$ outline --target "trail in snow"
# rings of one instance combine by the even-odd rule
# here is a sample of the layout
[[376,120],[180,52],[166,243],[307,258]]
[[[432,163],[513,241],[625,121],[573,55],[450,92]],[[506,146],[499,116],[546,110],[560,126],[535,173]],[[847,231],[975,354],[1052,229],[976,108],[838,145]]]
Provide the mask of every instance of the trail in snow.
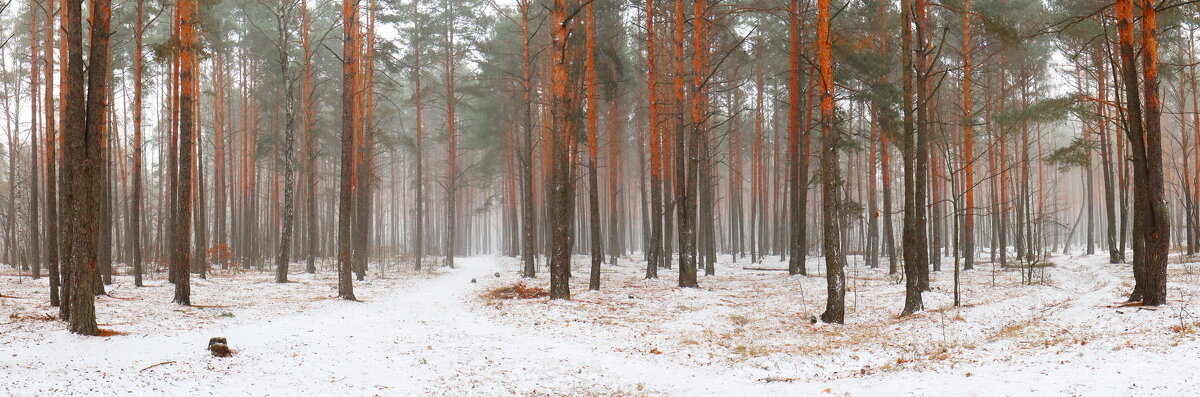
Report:
[[[835,394],[874,395],[897,394],[1006,395],[1133,394],[1182,395],[1194,390],[1200,350],[1193,339],[1174,349],[1161,321],[1168,313],[1107,308],[1120,297],[1124,269],[1089,258],[1061,258],[1060,267],[1052,270],[1056,286],[1039,286],[1038,293],[965,309],[966,324],[992,317],[1035,317],[1026,331],[1040,340],[1055,327],[1095,343],[1027,347],[1017,342],[1023,335],[987,342],[956,353],[953,359],[916,368],[881,372],[863,376],[811,379],[811,374],[797,373],[794,382],[763,382],[757,374],[716,362],[700,365],[673,355],[613,348],[626,345],[613,340],[616,334],[580,325],[552,330],[520,323],[537,319],[513,316],[497,322],[496,311],[476,299],[484,286],[508,281],[510,272],[494,258],[460,259],[461,267],[430,280],[362,296],[367,302],[322,301],[313,309],[288,315],[243,316],[231,321],[201,322],[197,329],[139,327],[129,335],[104,338],[75,336],[60,330],[41,334],[44,338],[0,338],[0,395],[394,395],[714,395],[727,396],[814,395],[829,389]],[[226,336],[238,354],[226,359],[213,358],[203,349],[211,336]],[[1148,334],[1152,338],[1138,345],[1121,342]],[[1172,293],[1177,296],[1197,293],[1192,279],[1187,290]],[[545,302],[512,302],[546,310]],[[712,346],[693,346],[694,354],[703,355]],[[684,294],[686,300],[696,300],[702,295]],[[554,305],[555,310],[566,310],[576,306]]]
[[[156,335],[129,335],[106,338],[82,337],[58,331],[39,341],[13,341],[0,358],[0,394],[23,395],[121,394],[130,395],[167,393],[177,395],[302,395],[525,394],[539,392],[577,394],[654,394],[690,391],[708,394],[736,393],[741,382],[730,379],[726,382],[703,381],[704,374],[682,367],[673,368],[579,344],[519,333],[517,329],[496,323],[476,313],[465,304],[479,288],[469,280],[490,276],[495,270],[493,258],[461,259],[461,268],[419,286],[397,290],[387,297],[366,297],[367,303],[332,301],[326,307],[298,315]],[[211,358],[203,348],[210,336],[226,336],[238,354],[228,359]],[[143,370],[157,363],[175,361]]]

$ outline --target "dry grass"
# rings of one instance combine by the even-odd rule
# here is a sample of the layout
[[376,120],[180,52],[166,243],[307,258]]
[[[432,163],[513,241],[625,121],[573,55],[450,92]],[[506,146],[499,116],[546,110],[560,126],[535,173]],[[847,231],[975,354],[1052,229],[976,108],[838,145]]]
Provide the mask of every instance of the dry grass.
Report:
[[514,285],[496,288],[491,290],[485,294],[486,298],[494,300],[529,299],[543,298],[549,296],[549,292],[543,288],[527,286],[522,281]]
[[126,332],[117,331],[109,329],[100,328],[96,336],[104,337],[121,336],[128,335],[128,333]]
[[[925,295],[925,311],[898,318],[905,287],[883,269],[847,268],[846,325],[823,324],[814,320],[824,307],[825,278],[818,275],[790,277],[779,271],[745,269],[745,259],[735,264],[721,257],[716,276],[700,278],[701,289],[678,289],[673,269],[659,269],[659,279],[644,279],[644,263],[638,258],[623,258],[617,266],[606,265],[601,291],[586,291],[586,267],[571,280],[571,289],[578,292],[570,302],[513,300],[508,304],[490,303],[499,321],[536,325],[538,331],[565,337],[607,334],[614,351],[647,353],[652,345],[670,360],[704,366],[721,364],[768,372],[761,379],[788,379],[801,371],[809,381],[970,362],[994,349],[1009,349],[1018,355],[1035,354],[1046,349],[1108,349],[1125,336],[1104,324],[1123,324],[1125,315],[1092,303],[1080,306],[1077,297],[1101,289],[1115,299],[1124,292],[1127,268],[1120,265],[1035,265],[1045,271],[1046,282],[1035,286],[1022,283],[1021,268],[993,269],[985,264],[962,274],[962,306],[953,307],[952,266],[944,262],[944,271],[931,273],[933,290]],[[1174,288],[1185,289],[1172,296],[1192,296],[1200,277],[1183,275],[1172,278]],[[1200,326],[1196,326],[1171,331],[1192,338],[1200,338]],[[496,280],[494,286],[517,282],[516,277]],[[1187,273],[1186,268],[1172,266],[1172,272]],[[1064,318],[1058,315],[1069,308],[1074,312]],[[764,267],[783,267],[781,263],[766,263]],[[1129,332],[1146,332],[1140,324]],[[1166,330],[1170,324],[1159,323],[1157,330]],[[1156,339],[1138,345],[1162,344]],[[1079,316],[1079,309],[1095,314]],[[810,263],[810,271],[820,269]]]
[[48,322],[57,320],[57,318],[50,314],[27,314],[15,312],[9,315],[10,322]]

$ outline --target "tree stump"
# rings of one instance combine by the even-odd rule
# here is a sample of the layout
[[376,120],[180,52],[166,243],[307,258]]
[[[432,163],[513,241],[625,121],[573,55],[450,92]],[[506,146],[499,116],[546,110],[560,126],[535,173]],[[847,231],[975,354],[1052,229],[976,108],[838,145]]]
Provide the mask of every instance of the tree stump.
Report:
[[226,338],[222,337],[214,337],[209,339],[208,349],[214,357],[227,357],[233,354],[228,345]]

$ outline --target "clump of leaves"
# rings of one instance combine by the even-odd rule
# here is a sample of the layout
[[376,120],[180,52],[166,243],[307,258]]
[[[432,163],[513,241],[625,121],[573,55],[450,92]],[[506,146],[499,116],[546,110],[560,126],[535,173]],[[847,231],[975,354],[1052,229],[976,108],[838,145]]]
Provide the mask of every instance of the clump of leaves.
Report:
[[1046,162],[1057,167],[1061,170],[1065,170],[1075,167],[1085,167],[1090,165],[1090,152],[1095,145],[1093,141],[1077,137],[1069,145],[1055,150],[1044,158]]
[[221,312],[220,315],[220,317],[227,318],[231,318],[236,316],[231,312]]
[[532,299],[544,297],[548,297],[550,293],[543,288],[527,286],[522,281],[512,286],[507,286],[494,289],[487,293],[487,297],[493,299]]

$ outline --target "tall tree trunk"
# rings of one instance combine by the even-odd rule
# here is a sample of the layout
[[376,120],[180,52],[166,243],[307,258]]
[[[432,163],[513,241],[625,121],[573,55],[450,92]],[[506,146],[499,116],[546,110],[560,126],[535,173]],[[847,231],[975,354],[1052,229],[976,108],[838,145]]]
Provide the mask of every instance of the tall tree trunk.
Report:
[[64,153],[63,163],[64,191],[63,214],[64,222],[73,226],[63,229],[64,266],[70,273],[68,298],[70,302],[69,320],[71,332],[86,335],[98,335],[91,282],[97,275],[96,249],[98,226],[98,173],[102,129],[106,115],[105,111],[107,88],[110,3],[106,0],[94,0],[91,5],[91,43],[89,55],[87,96],[85,100],[82,34],[82,0],[65,0],[63,11],[65,15],[63,27],[67,51],[65,55],[67,65],[63,87],[64,105],[63,131]]
[[521,126],[522,130],[520,154],[521,186],[521,245],[523,267],[522,276],[526,278],[536,277],[537,268],[535,260],[536,252],[536,216],[534,206],[533,182],[534,178],[533,107],[533,94],[534,88],[531,68],[532,58],[530,48],[532,38],[529,27],[530,0],[520,0],[518,4],[521,16],[521,55],[522,89]]
[[789,248],[790,254],[788,270],[790,275],[806,274],[804,243],[806,237],[804,225],[807,221],[803,216],[800,196],[807,194],[807,187],[800,184],[802,177],[800,167],[801,162],[800,125],[801,89],[800,70],[801,32],[803,28],[800,16],[800,1],[789,1],[789,71],[788,90],[789,94],[788,121],[788,137],[787,146],[788,150],[789,194],[788,200],[790,232]]
[[963,4],[962,16],[963,64],[963,142],[962,160],[963,164],[963,184],[965,205],[963,216],[962,237],[963,269],[969,270],[973,268],[975,255],[974,235],[975,223],[974,213],[975,205],[973,165],[975,161],[973,151],[973,138],[974,114],[971,95],[972,84],[971,31],[970,23],[971,13],[971,0],[965,0]]
[[[610,254],[610,263],[616,265],[618,257],[626,252],[627,233],[622,233],[622,227],[629,221],[624,212],[625,202],[618,199],[622,184],[622,173],[623,165],[620,157],[624,147],[622,143],[621,130],[625,127],[622,121],[624,116],[620,112],[620,96],[614,93],[608,96],[609,139],[608,154],[608,194],[609,212],[608,227],[609,231],[608,240],[608,250]],[[614,70],[610,84],[615,84],[619,77]]]
[[663,133],[659,124],[656,59],[658,55],[656,51],[655,9],[653,5],[653,0],[646,0],[646,28],[648,99],[648,122],[651,177],[650,175],[651,192],[650,205],[651,209],[652,227],[648,245],[646,279],[657,278],[657,269],[661,261],[663,241],[663,218],[664,214],[662,162],[663,158],[662,141]]
[[1121,70],[1127,100],[1129,127],[1126,131],[1133,160],[1134,188],[1134,262],[1135,286],[1130,301],[1141,301],[1143,305],[1156,306],[1166,303],[1166,271],[1170,232],[1168,211],[1166,207],[1162,163],[1162,151],[1157,72],[1158,57],[1156,13],[1152,1],[1142,1],[1142,34],[1141,38],[1143,83],[1145,104],[1144,110],[1138,106],[1137,72],[1132,34],[1132,5],[1130,0],[1118,0],[1116,4],[1122,66]]
[[359,87],[360,103],[359,129],[360,137],[358,177],[359,181],[356,200],[356,221],[353,233],[354,257],[353,259],[357,280],[364,280],[368,265],[370,250],[370,237],[373,221],[372,195],[373,185],[374,136],[375,132],[373,87],[374,88],[375,36],[375,17],[376,3],[372,0],[369,7],[367,19],[368,23],[366,40],[363,44],[365,52],[361,67],[362,76]]
[[[45,39],[43,47],[43,77],[45,84],[43,107],[46,132],[45,158],[46,210],[45,216],[47,247],[47,259],[51,306],[60,306],[60,318],[66,319],[67,315],[66,306],[61,304],[65,299],[65,293],[60,295],[61,281],[66,277],[65,272],[60,271],[59,262],[59,218],[57,178],[58,149],[58,139],[56,127],[53,71],[56,63],[54,57],[54,24],[55,0],[48,0],[46,4]],[[66,98],[65,88],[59,97]],[[60,54],[66,62],[65,54]],[[67,68],[63,68],[64,75]]]
[[[415,260],[415,269],[421,270],[425,252],[424,231],[425,227],[424,158],[424,133],[421,67],[421,48],[422,43],[420,39],[419,28],[414,28],[411,41],[414,56],[413,67],[413,75],[415,114],[415,168],[416,175],[414,179],[415,189],[415,219],[413,228]],[[416,11],[419,5],[419,1],[414,1],[413,6]]]
[[[921,276],[922,269],[928,266],[926,243],[925,239],[926,227],[924,214],[925,202],[924,196],[926,179],[922,171],[925,167],[917,164],[923,164],[926,157],[925,151],[920,149],[925,141],[917,136],[922,132],[914,129],[913,105],[923,106],[925,98],[918,96],[914,102],[913,83],[914,66],[912,58],[914,51],[919,53],[925,50],[922,44],[913,49],[912,27],[914,12],[912,0],[902,0],[901,7],[903,24],[902,31],[903,107],[905,183],[903,239],[903,249],[906,290],[905,306],[901,313],[902,316],[923,310]],[[923,65],[917,64],[917,71],[924,73]],[[923,0],[917,0],[917,7],[924,7]]]
[[594,7],[592,2],[588,2],[585,6],[585,26],[586,32],[585,57],[587,117],[588,163],[588,201],[591,268],[590,266],[589,290],[600,290],[600,272],[603,255],[597,174],[596,166],[598,145],[597,141],[598,115],[598,97],[596,92],[595,71],[595,28]]
[[[32,263],[32,277],[36,279],[42,277],[42,234],[38,224],[38,213],[37,204],[41,199],[38,193],[38,169],[37,164],[41,162],[40,153],[37,149],[37,93],[38,89],[37,74],[37,37],[38,33],[37,14],[31,1],[29,15],[29,40],[30,44],[29,65],[29,94],[31,103],[29,109],[29,227],[29,256]],[[10,152],[9,156],[13,162],[9,166],[16,166],[16,152]],[[17,213],[11,212],[7,215],[14,218]],[[10,178],[10,184],[16,185],[16,181]],[[17,167],[11,167],[12,173]],[[12,240],[6,244],[12,246]],[[47,36],[54,33],[47,31]],[[11,264],[13,258],[8,258]],[[48,14],[47,18],[54,18]],[[9,199],[16,200],[16,196]],[[10,221],[10,228],[14,222]]]
[[338,258],[338,296],[346,300],[356,300],[353,292],[352,267],[351,227],[354,192],[353,176],[355,171],[353,159],[355,154],[354,139],[355,132],[354,119],[356,105],[355,94],[358,69],[358,54],[359,50],[357,37],[358,11],[357,0],[343,0],[342,6],[343,20],[343,76],[342,105],[340,179],[337,240]]
[[[675,33],[674,37],[675,73],[674,83],[676,108],[675,127],[675,186],[676,208],[678,216],[679,287],[697,288],[695,256],[695,199],[693,186],[695,185],[694,164],[695,149],[694,144],[698,131],[687,131],[684,107],[686,100],[684,86],[684,12],[684,1],[677,1],[675,9]],[[698,115],[698,102],[693,103],[693,116]],[[693,92],[693,101],[697,96]],[[694,23],[701,23],[698,18]]]
[[319,151],[316,140],[314,98],[312,59],[314,55],[309,38],[310,30],[310,23],[307,0],[301,0],[301,11],[302,25],[301,30],[304,59],[304,81],[302,94],[304,98],[304,111],[305,151],[308,155],[305,202],[306,226],[306,272],[313,275],[316,271],[315,261],[317,254],[317,207],[316,203],[317,189],[317,182],[316,161]]
[[[206,256],[206,249],[208,241],[208,235],[206,215],[205,192],[205,174],[203,142],[202,135],[199,131],[199,124],[197,119],[197,133],[193,163],[194,172],[196,176],[193,180],[193,199],[195,203],[193,214],[195,220],[194,226],[192,254],[190,264],[191,269],[202,279],[207,279],[208,263]],[[199,101],[196,101],[194,114],[201,114]],[[198,80],[194,85],[199,86]]]
[[572,226],[573,222],[571,178],[571,142],[574,138],[570,119],[574,114],[573,109],[576,105],[569,93],[568,69],[571,63],[568,38],[573,23],[567,17],[568,0],[553,0],[551,11],[551,98],[552,126],[551,145],[552,161],[549,192],[550,215],[550,299],[570,300],[569,280]]
[[[114,139],[112,137],[113,132],[107,121],[102,121],[100,151],[98,169],[99,185],[97,200],[99,200],[99,218],[97,251],[97,263],[99,274],[92,291],[97,295],[105,295],[104,286],[112,283],[112,232],[111,175],[110,147]],[[112,103],[111,90],[105,93],[108,97],[105,103]],[[111,113],[106,111],[102,116],[107,119]]]
[[[694,131],[692,135],[689,153],[690,164],[688,189],[692,191],[692,206],[688,211],[694,216],[700,217],[692,222],[694,248],[693,261],[698,266],[697,257],[703,254],[706,275],[712,275],[715,271],[708,248],[711,241],[712,206],[711,193],[712,179],[710,173],[708,125],[709,107],[707,89],[709,70],[708,62],[709,40],[708,34],[709,24],[707,13],[708,5],[706,0],[695,0],[693,11],[694,18],[693,26],[692,111],[692,123]],[[691,278],[695,279],[697,269],[691,269]]]
[[[291,39],[288,25],[292,20],[291,13],[294,6],[281,3],[276,12],[279,51],[278,56],[280,78],[283,80],[284,129],[283,134],[283,179],[284,197],[282,202],[281,229],[278,248],[276,254],[276,266],[275,283],[288,283],[288,273],[293,236],[295,213],[294,185],[295,173],[295,109],[296,105],[295,82],[290,69],[291,60],[287,51]],[[308,67],[306,62],[306,73]]]
[[190,307],[190,272],[192,204],[192,166],[193,146],[196,134],[193,118],[195,95],[195,63],[194,51],[198,50],[196,38],[196,31],[193,18],[197,15],[195,3],[190,0],[181,0],[178,4],[178,22],[180,29],[180,47],[178,60],[180,69],[179,87],[180,91],[178,110],[179,151],[178,160],[179,171],[176,183],[177,192],[175,192],[177,212],[174,228],[174,257],[172,263],[176,270],[175,291],[173,302]]
[[[33,2],[31,2],[30,19],[30,49],[29,68],[30,96],[30,168],[29,187],[30,191],[29,224],[29,235],[27,244],[30,250],[29,256],[32,263],[32,279],[39,279],[41,275],[42,256],[40,252],[42,241],[39,225],[39,203],[40,199],[39,188],[39,174],[40,152],[38,148],[39,126],[38,102],[39,84],[39,64],[38,37],[40,27],[37,22],[37,11],[33,9]],[[53,18],[50,14],[46,18]]]
[[1117,241],[1116,188],[1114,181],[1114,169],[1112,157],[1112,146],[1109,140],[1108,126],[1110,122],[1107,112],[1107,92],[1108,82],[1105,76],[1107,70],[1105,66],[1103,49],[1098,43],[1096,52],[1093,56],[1097,75],[1098,97],[1102,100],[1097,102],[1097,112],[1100,116],[1097,131],[1100,141],[1100,149],[1104,188],[1106,231],[1106,245],[1109,251],[1109,262],[1115,264],[1121,261],[1122,254],[1119,250]]
[[844,324],[845,279],[844,270],[844,258],[841,249],[840,227],[838,219],[841,214],[841,207],[838,186],[842,183],[838,167],[838,134],[835,130],[834,87],[832,64],[832,52],[830,34],[830,0],[817,0],[817,49],[820,74],[822,151],[821,155],[823,246],[826,265],[827,293],[827,306],[821,317],[822,322]]
[[[456,109],[455,82],[457,65],[456,61],[455,28],[451,25],[447,26],[446,35],[446,53],[443,61],[446,93],[446,105],[447,113],[446,117],[447,145],[446,191],[446,213],[444,254],[447,266],[454,268],[454,256],[456,252],[457,203],[458,187],[457,181],[458,173],[456,165],[457,157],[457,132],[455,128],[455,113]],[[446,4],[448,15],[451,2],[447,0]]]

